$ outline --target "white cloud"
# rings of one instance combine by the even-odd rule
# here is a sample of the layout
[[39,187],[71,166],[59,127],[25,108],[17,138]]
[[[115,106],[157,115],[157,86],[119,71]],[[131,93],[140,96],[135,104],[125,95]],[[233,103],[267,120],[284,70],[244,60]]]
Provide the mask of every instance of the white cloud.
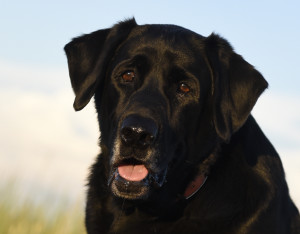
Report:
[[70,82],[68,78],[67,61],[64,69],[54,69],[47,67],[37,66],[26,64],[14,62],[9,62],[4,60],[0,58],[0,82],[2,88],[7,87],[11,88],[11,87],[15,88],[17,87],[23,90],[33,91],[41,93],[41,92],[48,93],[57,91],[59,89],[65,89],[70,86]]
[[275,141],[281,140],[277,143],[284,147],[289,148],[291,147],[299,149],[300,135],[298,134],[300,129],[300,96],[291,96],[273,93],[269,93],[268,90],[258,101],[257,105],[255,107],[253,112],[257,119],[263,126],[264,130],[273,137]]
[[49,95],[42,94],[17,90],[10,90],[6,91],[1,91],[0,96],[1,103],[0,114],[1,118],[0,125],[1,132],[0,137],[0,170],[1,178],[6,178],[15,177],[20,184],[29,194],[32,189],[39,189],[39,193],[58,195],[69,196],[74,200],[83,195],[85,180],[87,174],[87,170],[97,154],[99,150],[97,146],[98,137],[98,127],[96,123],[96,115],[92,105],[83,111],[76,114],[72,108],[73,97],[72,93],[66,91]]

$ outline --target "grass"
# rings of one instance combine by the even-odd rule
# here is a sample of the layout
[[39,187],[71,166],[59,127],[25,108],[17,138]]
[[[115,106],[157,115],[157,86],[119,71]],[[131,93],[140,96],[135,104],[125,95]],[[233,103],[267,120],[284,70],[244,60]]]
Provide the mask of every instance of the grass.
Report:
[[18,198],[15,186],[9,185],[11,186],[5,186],[0,188],[0,233],[3,234],[72,234],[81,234],[85,233],[83,207],[79,202],[71,206],[65,206],[62,201],[59,205],[53,206],[51,202],[47,203],[48,202],[37,204],[29,199],[25,199],[25,201],[20,202]]

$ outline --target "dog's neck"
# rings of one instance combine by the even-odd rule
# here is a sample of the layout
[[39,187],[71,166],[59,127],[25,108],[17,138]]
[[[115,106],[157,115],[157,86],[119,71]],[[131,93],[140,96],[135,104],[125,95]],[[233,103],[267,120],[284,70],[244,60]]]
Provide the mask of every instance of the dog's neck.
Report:
[[211,168],[215,163],[219,155],[218,151],[216,150],[208,156],[200,165],[198,169],[198,171],[191,181],[190,181],[185,189],[183,196],[186,200],[187,200],[194,196],[202,187],[205,183],[207,179],[210,172]]

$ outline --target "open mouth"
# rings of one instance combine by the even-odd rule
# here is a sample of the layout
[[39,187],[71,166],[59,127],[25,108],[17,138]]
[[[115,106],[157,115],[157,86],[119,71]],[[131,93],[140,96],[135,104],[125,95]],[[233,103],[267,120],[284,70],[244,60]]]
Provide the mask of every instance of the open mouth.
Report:
[[153,173],[151,169],[145,164],[134,159],[131,159],[118,163],[112,167],[112,172],[108,182],[108,184],[111,188],[112,192],[118,197],[134,200],[135,199],[146,199],[150,195],[150,191],[153,189],[162,187],[166,179],[167,169],[164,170],[159,173]]
[[119,175],[123,178],[128,181],[141,181],[146,178],[149,173],[148,169],[143,164],[137,165],[132,165],[128,164],[130,165],[121,165],[117,168]]

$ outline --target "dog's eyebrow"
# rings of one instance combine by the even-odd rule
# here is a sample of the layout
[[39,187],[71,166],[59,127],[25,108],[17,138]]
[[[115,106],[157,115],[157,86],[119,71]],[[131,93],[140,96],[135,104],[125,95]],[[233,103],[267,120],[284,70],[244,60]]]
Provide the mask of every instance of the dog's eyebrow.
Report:
[[133,55],[128,55],[120,60],[120,61],[117,62],[116,68],[124,66],[135,66],[141,63],[145,63],[147,62],[147,58],[146,55],[142,54],[137,54]]
[[140,57],[146,58],[154,56],[152,57],[158,57],[158,53],[157,49],[153,48],[155,47],[148,46],[144,46],[142,47],[141,47],[135,50],[133,54],[133,58],[135,59],[136,58],[142,58]]
[[188,80],[193,80],[197,78],[192,74],[193,73],[187,72],[187,70],[183,68],[176,65],[171,69],[170,74],[169,74],[173,81],[175,78],[175,81]]
[[146,53],[145,54],[143,53],[138,53],[140,54],[136,54],[131,60],[136,63],[136,62],[147,61],[148,59]]

